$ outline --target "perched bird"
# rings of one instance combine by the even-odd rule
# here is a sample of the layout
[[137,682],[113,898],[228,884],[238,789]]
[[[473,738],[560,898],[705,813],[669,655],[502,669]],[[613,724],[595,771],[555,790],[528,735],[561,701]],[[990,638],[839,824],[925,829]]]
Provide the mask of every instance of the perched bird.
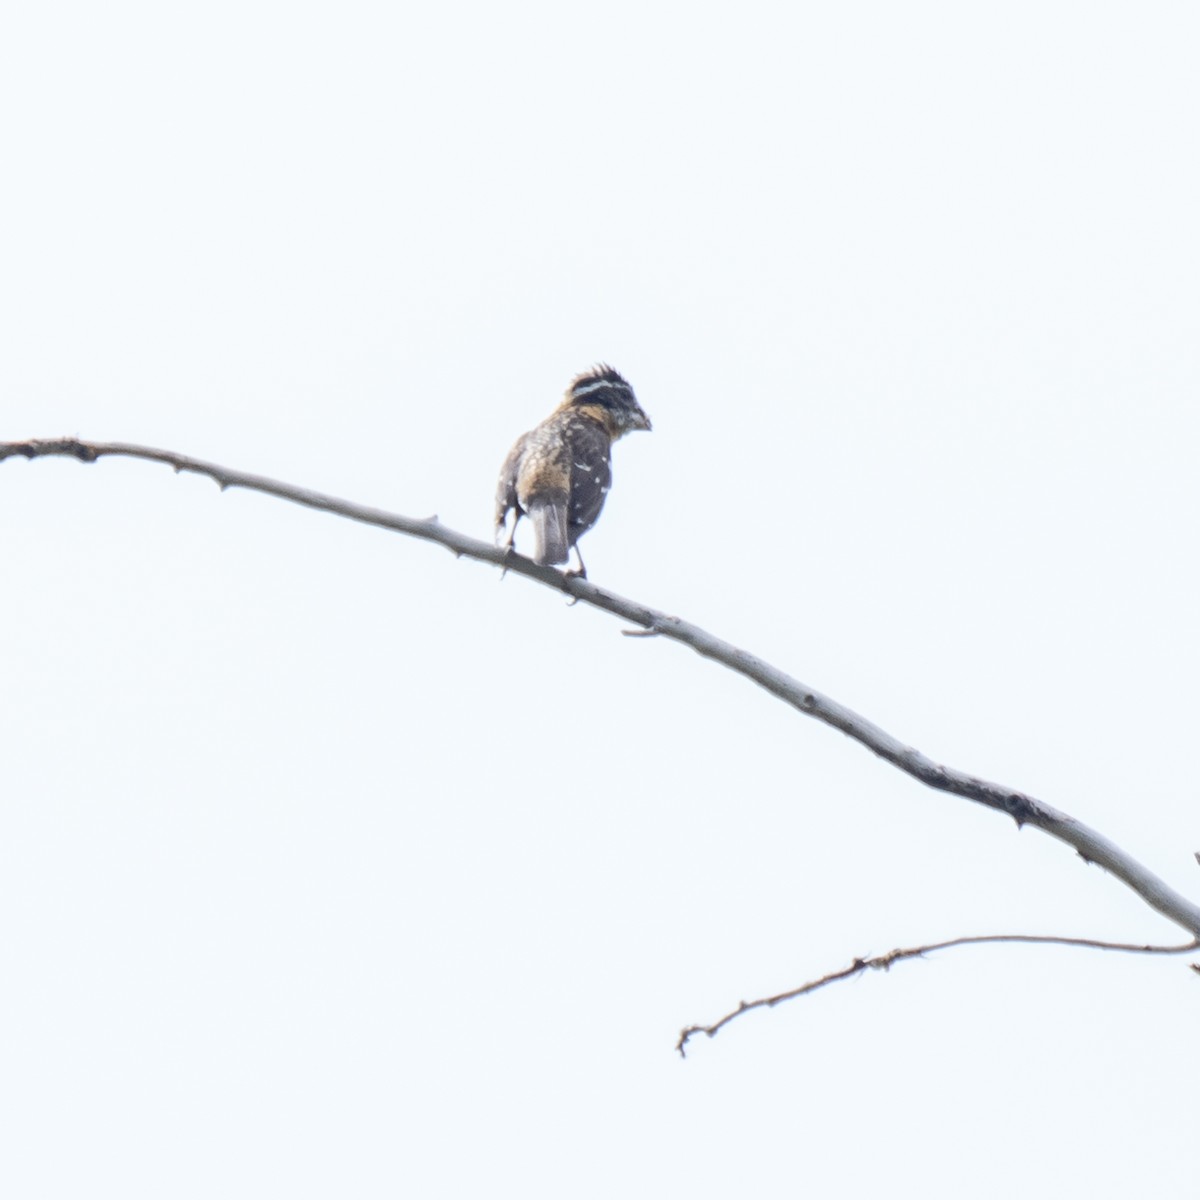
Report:
[[[536,427],[520,437],[510,451],[501,470],[496,497],[495,522],[497,542],[511,549],[521,515],[529,516],[534,532],[534,561],[545,566],[567,562],[573,546],[579,559],[579,575],[587,576],[576,541],[597,521],[611,485],[611,444],[629,431],[652,429],[650,420],[640,406],[630,385],[614,368],[601,364],[572,380],[559,407]],[[510,528],[506,529],[509,511],[516,512]]]

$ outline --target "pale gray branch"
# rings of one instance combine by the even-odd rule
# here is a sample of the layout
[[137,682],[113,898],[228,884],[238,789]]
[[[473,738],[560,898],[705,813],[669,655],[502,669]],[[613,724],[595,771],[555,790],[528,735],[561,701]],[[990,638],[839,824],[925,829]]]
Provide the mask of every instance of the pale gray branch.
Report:
[[1166,946],[1108,942],[1091,939],[1046,935],[1005,934],[966,936],[906,949],[896,948],[883,955],[857,958],[847,967],[778,994],[740,1003],[737,1007],[710,1025],[693,1025],[682,1030],[676,1048],[682,1056],[686,1056],[686,1047],[692,1037],[702,1033],[710,1038],[738,1017],[755,1009],[769,1008],[810,993],[828,985],[855,977],[869,969],[887,970],[897,962],[961,946],[1003,943],[1036,944],[1075,947],[1151,955],[1169,955],[1189,953],[1200,949],[1200,938],[1181,945]]
[[444,545],[452,553],[486,562],[527,577],[637,625],[634,635],[655,635],[677,641],[743,675],[800,711],[846,734],[925,785],[963,797],[1010,815],[1019,825],[1031,824],[1075,849],[1086,862],[1098,864],[1133,889],[1149,905],[1194,936],[1200,939],[1200,908],[1098,832],[1027,794],[938,764],[844,706],[754,656],[681,619],[614,594],[585,579],[563,573],[441,525],[436,517],[413,519],[167,451],[123,443],[102,443],[62,439],[0,444],[0,461],[10,457],[68,456],[87,462],[114,455],[160,461],[180,470],[210,476],[221,488],[242,487]]

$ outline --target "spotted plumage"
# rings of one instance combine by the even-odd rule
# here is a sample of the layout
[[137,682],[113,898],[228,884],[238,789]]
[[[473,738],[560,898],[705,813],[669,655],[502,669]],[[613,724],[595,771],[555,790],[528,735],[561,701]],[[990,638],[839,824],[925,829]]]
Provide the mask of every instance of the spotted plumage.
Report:
[[[567,562],[572,547],[579,558],[579,574],[586,574],[576,542],[597,521],[611,486],[611,444],[629,431],[652,429],[629,383],[611,367],[600,365],[572,380],[560,405],[543,422],[517,440],[504,462],[498,483],[495,513],[497,542],[511,548],[518,521],[528,515],[534,532],[533,560],[545,566]],[[510,527],[507,522],[510,511],[515,514]]]

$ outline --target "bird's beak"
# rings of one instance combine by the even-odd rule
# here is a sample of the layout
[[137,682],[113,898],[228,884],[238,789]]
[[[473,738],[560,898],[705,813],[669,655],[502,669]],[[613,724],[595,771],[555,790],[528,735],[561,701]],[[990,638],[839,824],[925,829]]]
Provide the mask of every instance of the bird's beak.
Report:
[[647,431],[652,431],[652,424],[649,417],[643,412],[641,412],[638,419],[638,422],[635,426],[636,429]]

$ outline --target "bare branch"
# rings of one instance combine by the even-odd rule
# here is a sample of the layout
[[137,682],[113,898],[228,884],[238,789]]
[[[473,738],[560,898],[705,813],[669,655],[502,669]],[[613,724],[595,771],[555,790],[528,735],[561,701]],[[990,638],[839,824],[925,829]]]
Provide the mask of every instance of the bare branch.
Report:
[[114,455],[146,459],[212,478],[222,489],[241,487],[443,545],[457,556],[473,558],[526,577],[628,621],[639,629],[624,632],[675,640],[751,680],[801,712],[839,730],[927,786],[968,799],[1012,816],[1019,827],[1028,823],[1075,849],[1083,861],[1101,866],[1136,892],[1147,904],[1194,936],[1200,938],[1200,908],[1095,830],[1027,794],[957,771],[935,762],[846,707],[752,655],[687,622],[608,591],[579,576],[569,575],[442,526],[435,517],[415,520],[255,475],[244,473],[170,452],[126,443],[85,442],[75,439],[54,440],[0,443],[0,461],[10,457],[68,456],[87,462]]
[[[908,959],[923,957],[934,952],[962,946],[995,943],[1017,943],[1058,945],[1143,954],[1168,955],[1187,953],[1200,950],[1200,939],[1177,946],[1157,946],[1099,941],[1091,939],[1054,936],[1013,934],[968,936],[906,949],[895,949],[883,955],[857,958],[847,967],[784,992],[752,1001],[742,1001],[737,1008],[709,1026],[693,1025],[682,1030],[676,1048],[682,1057],[686,1057],[686,1047],[691,1038],[699,1033],[713,1038],[721,1029],[746,1012],[761,1008],[769,1008],[810,993],[830,984],[852,978],[870,969],[887,971],[894,963]],[[1200,965],[1190,964],[1194,970],[1200,971]]]

